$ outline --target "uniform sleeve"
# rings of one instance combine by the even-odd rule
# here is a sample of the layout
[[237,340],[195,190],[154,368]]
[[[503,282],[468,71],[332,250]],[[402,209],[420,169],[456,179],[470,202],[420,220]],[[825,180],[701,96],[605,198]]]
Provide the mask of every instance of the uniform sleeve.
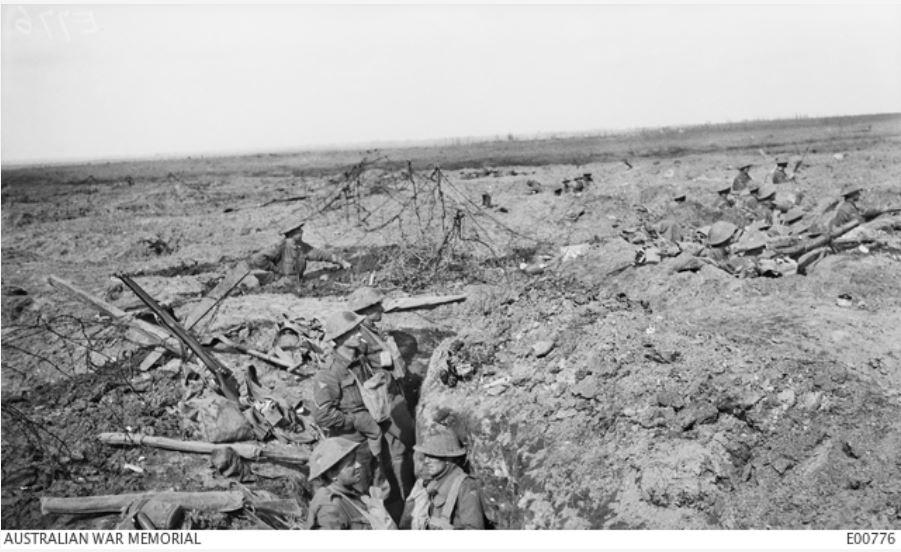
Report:
[[320,427],[341,432],[346,432],[354,429],[354,418],[338,409],[341,395],[339,382],[327,373],[318,376],[314,382],[314,391],[313,395],[315,407],[314,414],[314,420]]
[[277,264],[281,256],[282,244],[283,243],[279,242],[256,252],[251,259],[251,263],[255,266],[261,267],[269,263],[273,263]]
[[843,203],[838,209],[830,224],[831,228],[835,228],[841,226],[859,218],[859,214],[850,206],[847,203]]
[[316,515],[316,522],[321,529],[330,530],[343,530],[350,529],[350,521],[343,510],[339,505],[336,498],[330,502],[321,506]]
[[336,255],[327,252],[304,242],[303,241],[302,248],[305,256],[307,260],[313,261],[326,262],[340,265],[344,260]]
[[460,494],[457,501],[453,524],[455,529],[485,529],[484,514],[480,493],[476,483],[473,479],[467,478],[461,486]]

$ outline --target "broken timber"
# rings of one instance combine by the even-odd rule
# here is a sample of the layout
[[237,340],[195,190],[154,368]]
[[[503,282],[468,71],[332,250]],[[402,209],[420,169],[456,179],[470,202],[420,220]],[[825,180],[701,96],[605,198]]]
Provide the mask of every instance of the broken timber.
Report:
[[383,301],[384,311],[387,312],[432,307],[444,304],[462,301],[466,300],[466,295],[452,295],[448,296],[424,296],[393,298],[388,298]]
[[41,514],[90,514],[117,513],[122,511],[137,500],[152,498],[161,502],[177,504],[187,509],[210,511],[227,512],[239,510],[244,507],[244,496],[243,491],[178,492],[170,491],[72,497],[41,497]]
[[[245,262],[240,262],[231,270],[225,276],[212,290],[196,304],[184,321],[185,329],[190,330],[201,320],[220,302],[227,297],[250,272],[250,269]],[[141,372],[148,370],[163,356],[164,348],[156,348],[148,354],[142,362],[140,368]]]
[[199,441],[185,441],[163,437],[134,433],[107,432],[98,434],[98,440],[105,444],[115,446],[146,446],[168,450],[204,454],[210,454],[217,448],[230,447],[242,458],[250,460],[257,460],[261,457],[262,449],[260,445],[253,443],[211,443]]
[[146,446],[181,452],[204,454],[210,454],[217,448],[230,447],[241,457],[249,461],[271,460],[296,464],[308,463],[309,453],[305,450],[290,445],[274,442],[261,445],[254,443],[211,443],[199,441],[185,441],[163,437],[146,435],[138,433],[109,432],[98,434],[98,440],[105,444],[113,446]]

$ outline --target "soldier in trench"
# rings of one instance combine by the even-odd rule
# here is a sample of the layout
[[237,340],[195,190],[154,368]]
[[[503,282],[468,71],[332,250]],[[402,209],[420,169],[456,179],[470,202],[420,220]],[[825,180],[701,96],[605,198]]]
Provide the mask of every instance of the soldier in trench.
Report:
[[485,529],[491,526],[485,514],[484,499],[477,480],[466,473],[461,467],[467,452],[454,433],[446,429],[441,429],[427,436],[422,444],[413,448],[423,456],[421,474],[408,498],[399,527],[403,529],[423,530],[460,529]]
[[[384,364],[384,355],[366,328],[362,327],[365,318],[354,313],[345,311],[336,313],[327,319],[325,340],[335,342],[331,363],[314,377],[314,420],[330,436],[340,436],[358,443],[366,442],[367,446],[361,446],[356,449],[356,457],[362,469],[358,489],[364,493],[374,481],[386,480],[390,489],[385,505],[395,520],[399,519],[403,506],[404,498],[412,486],[412,459],[409,447],[414,442],[415,427],[400,387]],[[384,392],[380,411],[373,412],[373,405],[364,401],[364,395]]]

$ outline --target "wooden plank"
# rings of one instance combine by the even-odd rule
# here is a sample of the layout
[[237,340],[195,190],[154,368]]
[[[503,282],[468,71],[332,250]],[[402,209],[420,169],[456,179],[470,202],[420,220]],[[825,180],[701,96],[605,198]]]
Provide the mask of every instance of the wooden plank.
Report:
[[208,511],[229,512],[239,510],[244,507],[244,495],[241,490],[229,491],[179,492],[170,491],[135,493],[73,497],[41,497],[41,514],[89,514],[116,513],[121,511],[137,500],[147,498],[151,498],[168,503],[177,504],[187,509]]
[[388,298],[383,301],[384,311],[387,312],[432,307],[444,304],[462,301],[466,299],[466,295],[451,295],[447,296],[421,296],[397,298]]
[[[219,283],[204,297],[200,300],[188,314],[183,323],[186,329],[190,330],[211,311],[215,304],[223,299],[250,273],[250,269],[246,262],[241,261],[227,273]],[[157,347],[147,355],[140,365],[140,371],[146,371],[153,367],[165,353],[165,348]]]

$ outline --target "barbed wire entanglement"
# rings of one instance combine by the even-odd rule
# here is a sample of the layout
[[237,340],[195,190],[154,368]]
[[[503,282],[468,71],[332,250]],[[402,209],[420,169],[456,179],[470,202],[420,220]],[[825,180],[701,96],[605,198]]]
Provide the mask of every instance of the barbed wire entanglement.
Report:
[[481,204],[470,196],[472,192],[455,182],[438,166],[416,171],[411,161],[399,163],[375,152],[331,178],[322,198],[307,216],[307,221],[338,211],[347,226],[338,236],[358,235],[357,246],[377,234],[383,238],[381,242],[390,245],[390,254],[383,260],[391,283],[403,287],[417,288],[435,280],[441,273],[451,267],[461,268],[465,271],[479,270],[479,260],[496,265],[513,252],[534,249],[547,244],[535,236],[504,223],[490,205]]

